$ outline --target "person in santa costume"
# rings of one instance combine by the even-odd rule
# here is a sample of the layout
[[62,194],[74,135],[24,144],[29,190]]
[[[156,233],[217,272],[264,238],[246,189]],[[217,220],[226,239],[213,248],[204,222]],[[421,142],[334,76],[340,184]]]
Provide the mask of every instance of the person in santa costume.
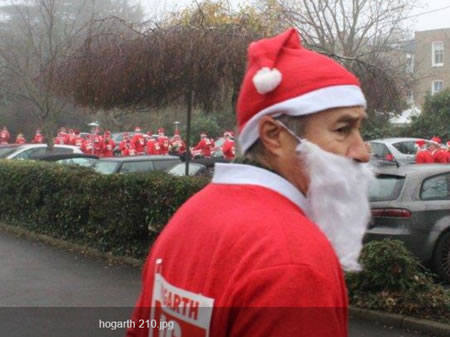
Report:
[[441,147],[441,139],[438,137],[434,137],[431,139],[430,150],[431,154],[434,163],[447,163],[447,156],[446,151],[444,151]]
[[17,137],[16,138],[16,144],[25,144],[26,142],[26,140],[23,134],[24,133],[18,133]]
[[3,126],[2,130],[0,132],[0,144],[8,144],[10,138],[10,134],[6,126]]
[[132,318],[137,326],[128,330],[127,336],[157,336],[159,332],[138,324],[139,320],[173,320],[172,336],[250,337],[310,336],[319,337],[343,337],[348,335],[348,300],[343,270],[361,270],[358,259],[366,226],[370,217],[368,186],[374,175],[367,164],[369,156],[360,133],[365,114],[366,101],[357,78],[337,62],[303,47],[295,28],[282,34],[250,44],[248,65],[237,103],[238,138],[243,155],[232,163],[216,163],[213,181],[191,198],[176,212],[153,245],[143,270],[142,291]]
[[161,153],[159,154],[164,155],[168,155],[169,153],[170,140],[169,139],[165,134],[165,132],[164,128],[159,128],[158,131],[158,141]]
[[101,157],[112,157],[114,156],[113,151],[115,147],[115,142],[112,140],[110,131],[106,131],[104,134],[103,142],[102,146]]
[[131,142],[136,150],[137,154],[140,155],[145,153],[145,147],[146,143],[144,135],[143,135],[140,127],[136,127],[135,129],[135,133],[131,141]]
[[76,141],[76,135],[74,130],[73,129],[69,129],[69,131],[65,138],[65,143],[66,145],[70,145],[74,146]]
[[416,155],[416,163],[419,164],[423,164],[432,163],[434,162],[433,157],[430,152],[426,147],[426,144],[424,140],[419,140],[415,142],[418,148]]
[[74,145],[78,147],[81,147],[84,141],[84,140],[80,133],[80,130],[76,129],[74,131],[75,136],[75,140]]
[[54,144],[62,145],[65,144],[66,140],[67,133],[65,132],[65,128],[61,128],[57,135],[53,140]]
[[202,156],[206,158],[210,158],[214,145],[208,137],[205,131],[200,134],[200,140],[198,144],[192,149],[195,151],[200,151],[201,155]]
[[44,138],[42,134],[41,135],[41,130],[39,129],[37,129],[35,135],[32,140],[32,143],[35,144],[42,144],[44,142]]
[[169,150],[170,154],[177,155],[179,156],[184,154],[186,151],[186,146],[184,142],[181,138],[179,130],[177,129],[175,132],[175,134],[170,143],[169,147],[170,151]]
[[83,153],[92,155],[95,151],[94,150],[93,140],[94,136],[92,135],[88,135],[87,139],[83,141],[80,148]]
[[235,156],[235,145],[231,132],[225,132],[224,135],[225,140],[222,146],[222,151],[225,159],[229,160],[233,160]]
[[152,134],[151,136],[149,136],[146,146],[146,153],[149,155],[161,155],[161,148],[159,143]]

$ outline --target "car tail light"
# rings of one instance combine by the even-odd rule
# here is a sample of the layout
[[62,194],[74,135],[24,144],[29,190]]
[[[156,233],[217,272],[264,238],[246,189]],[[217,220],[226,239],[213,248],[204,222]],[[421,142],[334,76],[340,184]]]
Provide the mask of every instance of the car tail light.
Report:
[[390,208],[380,209],[382,208],[379,209],[372,209],[372,216],[375,217],[392,217],[409,218],[411,217],[411,213],[408,209]]

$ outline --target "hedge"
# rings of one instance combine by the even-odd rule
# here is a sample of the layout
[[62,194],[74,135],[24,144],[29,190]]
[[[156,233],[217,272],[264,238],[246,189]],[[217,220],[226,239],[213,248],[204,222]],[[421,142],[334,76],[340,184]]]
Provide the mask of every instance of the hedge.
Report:
[[0,220],[57,238],[87,245],[114,254],[143,258],[147,255],[149,246],[179,206],[208,183],[207,179],[200,177],[175,177],[162,172],[121,175],[101,175],[88,168],[65,166],[52,163],[2,160],[0,164]]
[[443,286],[434,282],[433,276],[405,246],[402,241],[386,239],[379,241],[372,241],[364,246],[360,257],[360,261],[363,267],[363,271],[358,273],[348,273],[346,276],[349,293],[350,303],[356,307],[374,310],[378,310],[426,319],[430,319],[450,323],[450,290],[446,290]]

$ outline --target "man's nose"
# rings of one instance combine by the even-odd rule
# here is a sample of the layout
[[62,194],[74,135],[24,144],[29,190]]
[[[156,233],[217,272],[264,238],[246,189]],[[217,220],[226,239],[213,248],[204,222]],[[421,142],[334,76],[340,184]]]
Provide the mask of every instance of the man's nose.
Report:
[[370,155],[366,145],[360,134],[358,134],[349,149],[347,156],[352,159],[359,162],[366,163],[370,160]]

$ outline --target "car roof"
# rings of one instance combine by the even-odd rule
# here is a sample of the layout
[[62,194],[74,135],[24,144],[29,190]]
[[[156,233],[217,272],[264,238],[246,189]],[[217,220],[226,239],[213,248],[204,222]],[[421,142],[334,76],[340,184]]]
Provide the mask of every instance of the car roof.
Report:
[[404,165],[397,168],[396,166],[383,166],[375,168],[375,172],[378,174],[396,175],[401,176],[405,176],[409,174],[416,175],[431,175],[438,174],[446,172],[450,172],[450,164],[411,164],[407,165]]
[[424,138],[417,138],[399,137],[394,137],[392,138],[386,138],[370,140],[369,142],[374,142],[387,143],[391,144],[404,141],[415,141],[423,139]]
[[61,159],[82,158],[87,158],[98,159],[99,157],[95,155],[86,154],[82,153],[72,153],[66,154],[68,153],[57,154],[53,153],[49,153],[37,156],[32,156],[31,159],[40,160],[49,160],[53,159],[57,160]]
[[177,156],[163,155],[144,155],[140,156],[136,156],[118,157],[104,158],[100,158],[100,161],[122,162],[138,161],[153,160],[157,160],[155,161],[162,160],[168,160],[166,159],[173,160],[179,160],[181,159]]

